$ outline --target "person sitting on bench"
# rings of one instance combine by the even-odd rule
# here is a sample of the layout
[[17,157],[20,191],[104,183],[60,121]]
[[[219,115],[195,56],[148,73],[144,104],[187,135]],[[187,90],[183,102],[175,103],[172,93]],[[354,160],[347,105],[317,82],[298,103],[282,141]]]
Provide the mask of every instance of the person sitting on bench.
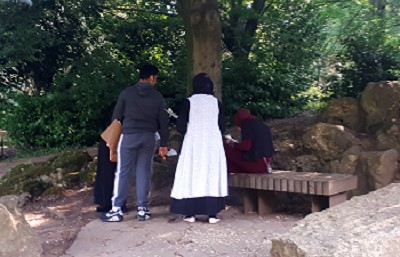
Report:
[[270,128],[261,120],[257,119],[257,117],[251,114],[249,110],[245,108],[242,108],[237,111],[233,117],[233,124],[237,126],[241,132],[241,141],[239,142],[227,137],[224,143],[225,152],[228,166],[228,173],[272,173],[271,162],[274,151],[271,132]]

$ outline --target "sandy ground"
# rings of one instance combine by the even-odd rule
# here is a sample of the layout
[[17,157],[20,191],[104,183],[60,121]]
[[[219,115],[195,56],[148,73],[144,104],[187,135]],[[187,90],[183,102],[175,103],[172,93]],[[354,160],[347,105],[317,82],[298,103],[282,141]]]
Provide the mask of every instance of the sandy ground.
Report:
[[216,224],[209,224],[206,216],[197,216],[196,223],[188,223],[182,220],[182,216],[169,214],[169,206],[156,206],[151,208],[152,214],[152,219],[144,222],[137,221],[134,212],[124,215],[124,222],[104,223],[98,220],[92,221],[82,228],[73,244],[62,257],[160,257],[250,257],[270,257],[271,238],[280,233],[288,231],[302,217],[298,215],[274,214],[261,217],[256,214],[243,214],[239,208],[229,207],[219,214],[221,221]]
[[[291,210],[262,217],[255,214],[243,214],[240,207],[230,207],[221,213],[222,221],[214,226],[203,220],[190,225],[182,221],[181,217],[168,213],[168,206],[152,206],[156,218],[145,222],[139,222],[135,220],[135,212],[130,212],[122,223],[101,223],[95,210],[96,206],[93,203],[93,187],[79,190],[68,190],[64,192],[64,196],[56,199],[46,198],[40,198],[26,204],[24,208],[25,218],[38,235],[42,243],[43,251],[43,257],[62,257],[117,256],[190,256],[268,256],[271,245],[270,239],[274,233],[284,232],[290,229],[296,222],[304,217],[303,211]],[[4,175],[7,171],[18,164],[43,162],[54,155],[22,159],[12,162],[5,160],[0,161],[0,176]],[[127,235],[117,240],[110,236],[116,233]],[[208,239],[213,237],[217,240]]]

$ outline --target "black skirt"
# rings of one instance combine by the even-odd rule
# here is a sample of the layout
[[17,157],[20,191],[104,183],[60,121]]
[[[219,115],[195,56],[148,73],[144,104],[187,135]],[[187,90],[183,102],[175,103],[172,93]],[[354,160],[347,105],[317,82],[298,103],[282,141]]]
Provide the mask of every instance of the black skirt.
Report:
[[99,205],[105,208],[111,208],[111,200],[113,193],[114,180],[116,167],[116,163],[110,161],[109,149],[106,145],[106,143],[102,138],[99,143],[97,159],[98,158],[94,191],[94,203]]
[[226,201],[225,197],[200,197],[196,198],[192,198],[178,199],[173,198],[170,208],[170,211],[177,214],[181,214],[186,216],[203,215],[214,216],[218,214],[221,210],[225,209]]

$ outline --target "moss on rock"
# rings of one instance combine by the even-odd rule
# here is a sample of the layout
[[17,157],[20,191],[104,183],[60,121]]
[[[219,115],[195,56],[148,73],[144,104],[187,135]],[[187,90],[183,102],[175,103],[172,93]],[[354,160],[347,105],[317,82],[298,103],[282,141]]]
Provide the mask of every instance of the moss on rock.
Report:
[[64,190],[65,190],[63,186],[61,185],[57,185],[53,186],[44,191],[42,195],[43,196],[47,198],[57,198],[55,199],[62,197],[64,194]]
[[5,175],[0,179],[0,196],[9,195],[18,195],[24,192],[28,192],[32,195],[36,195],[39,193],[38,191],[47,189],[49,182],[44,182],[40,180],[40,176],[47,175],[51,173],[51,168],[45,163],[40,163],[36,164],[22,164],[17,166],[12,169]]
[[79,172],[73,172],[71,173],[65,174],[62,181],[62,185],[66,188],[74,188],[72,187],[76,186],[80,185],[80,181]]
[[50,159],[46,162],[33,164],[22,164],[15,167],[0,179],[0,196],[7,195],[18,195],[24,192],[28,193],[35,197],[42,195],[48,189],[58,185],[62,185],[66,188],[75,188],[89,185],[93,183],[95,175],[95,165],[92,164],[92,158],[86,151],[80,150],[79,151],[63,152]]
[[59,154],[55,156],[49,160],[50,166],[54,169],[61,169],[62,173],[65,174],[73,172],[80,172],[83,166],[84,168],[91,160],[92,162],[92,158],[86,151],[78,150],[80,151],[64,152]]

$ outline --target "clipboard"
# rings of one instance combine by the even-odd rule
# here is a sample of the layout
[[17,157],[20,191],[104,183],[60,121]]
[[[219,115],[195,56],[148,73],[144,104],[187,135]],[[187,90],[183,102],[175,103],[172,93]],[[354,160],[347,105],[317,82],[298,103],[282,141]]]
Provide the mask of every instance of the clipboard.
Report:
[[113,162],[117,162],[118,157],[117,152],[118,143],[119,141],[122,130],[122,126],[121,122],[116,119],[106,128],[106,130],[101,134],[101,138],[107,143],[107,145],[110,149],[110,161]]

